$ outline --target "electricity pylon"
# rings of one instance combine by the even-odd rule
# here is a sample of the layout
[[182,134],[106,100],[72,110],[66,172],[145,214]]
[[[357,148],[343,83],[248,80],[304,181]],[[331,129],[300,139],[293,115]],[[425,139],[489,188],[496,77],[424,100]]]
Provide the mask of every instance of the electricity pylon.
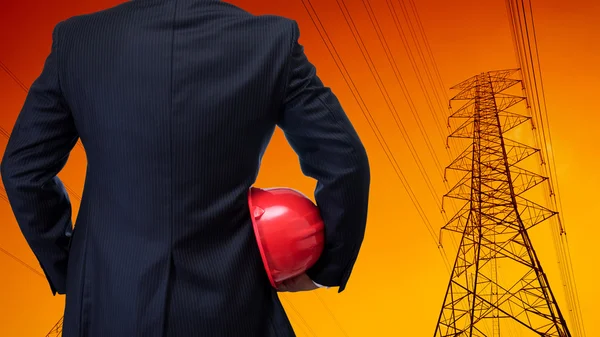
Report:
[[63,318],[61,317],[60,319],[50,331],[46,336],[47,337],[61,337],[62,335]]
[[454,336],[489,337],[506,336],[510,331],[499,331],[506,321],[511,320],[524,331],[530,331],[533,336],[558,337],[567,337],[571,336],[531,242],[527,230],[556,214],[552,211],[523,197],[523,193],[548,179],[515,165],[540,150],[503,137],[505,133],[531,118],[507,110],[526,98],[504,92],[522,81],[510,78],[518,69],[482,73],[464,81],[452,88],[461,91],[450,101],[467,101],[464,105],[451,114],[450,118],[465,120],[449,137],[472,140],[470,146],[449,165],[446,169],[465,172],[465,176],[444,196],[466,201],[464,206],[442,229],[461,233],[462,237],[435,332],[434,337]]

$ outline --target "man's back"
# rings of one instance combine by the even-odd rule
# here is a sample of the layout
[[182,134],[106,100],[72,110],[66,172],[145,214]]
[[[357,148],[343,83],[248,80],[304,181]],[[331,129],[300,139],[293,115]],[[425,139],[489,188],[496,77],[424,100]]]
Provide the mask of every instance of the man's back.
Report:
[[[46,273],[54,291],[67,294],[63,336],[111,336],[115,337],[204,336],[286,337],[294,335],[277,296],[267,280],[252,231],[246,193],[257,177],[262,155],[277,125],[281,126],[294,149],[299,153],[305,173],[325,184],[323,201],[335,209],[323,213],[330,245],[315,272],[315,281],[334,286],[344,286],[363,237],[368,189],[368,166],[362,145],[333,95],[323,89],[297,43],[298,31],[294,21],[274,16],[254,16],[219,0],[137,0],[97,13],[73,18],[59,24],[53,34],[53,50],[19,117],[3,162],[3,177],[17,220]],[[53,195],[31,192],[33,187],[61,168],[77,137],[82,139],[88,162],[84,191],[74,234],[63,246],[50,247],[36,237],[35,218],[55,218],[53,234],[67,228],[66,209],[71,207],[55,193],[61,189],[57,179]],[[25,201],[56,199],[52,209],[40,206],[26,215]],[[31,132],[54,154],[26,153],[33,143]],[[345,238],[339,225],[346,218],[354,218],[350,237]],[[358,187],[347,188],[338,185],[358,177]],[[36,177],[23,175],[27,168],[40,171]],[[312,93],[305,88],[316,85],[318,90]],[[334,161],[333,166],[323,162],[325,158]],[[347,212],[348,206],[359,209]]]

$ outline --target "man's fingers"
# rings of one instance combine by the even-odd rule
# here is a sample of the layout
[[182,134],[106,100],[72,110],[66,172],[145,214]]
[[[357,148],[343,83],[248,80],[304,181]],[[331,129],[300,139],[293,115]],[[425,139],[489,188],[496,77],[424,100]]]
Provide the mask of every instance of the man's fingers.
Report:
[[313,290],[319,288],[305,275],[300,275],[293,278],[286,280],[277,286],[277,292],[293,292],[308,291]]
[[289,291],[289,287],[284,283],[282,283],[278,285],[276,289],[277,289],[278,292],[287,292]]

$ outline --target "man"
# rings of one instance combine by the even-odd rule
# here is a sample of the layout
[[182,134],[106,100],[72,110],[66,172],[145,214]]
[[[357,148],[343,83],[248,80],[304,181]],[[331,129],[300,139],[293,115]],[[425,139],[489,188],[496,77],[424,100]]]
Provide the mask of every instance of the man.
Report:
[[[296,22],[276,16],[255,16],[220,0],[136,0],[96,13],[75,17],[57,24],[53,32],[53,45],[40,76],[32,85],[7,146],[1,166],[4,184],[19,226],[47,276],[53,294],[66,294],[63,337],[286,337],[295,335],[274,289],[270,287],[253,234],[247,202],[248,189],[255,182],[263,153],[277,125],[298,155],[303,172],[317,181],[315,197],[325,223],[326,245],[320,260],[305,274],[281,286],[283,291],[313,290],[318,285],[345,288],[364,236],[370,179],[369,166],[364,147],[335,96],[320,81],[298,42],[299,32]],[[58,175],[78,139],[82,140],[88,163],[82,200],[74,231],[71,222],[71,204]]]

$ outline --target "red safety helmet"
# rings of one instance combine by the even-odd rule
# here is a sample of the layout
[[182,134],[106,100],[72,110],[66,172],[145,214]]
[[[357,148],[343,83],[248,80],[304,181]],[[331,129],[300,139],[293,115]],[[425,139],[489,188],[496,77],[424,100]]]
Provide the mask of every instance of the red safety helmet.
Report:
[[301,274],[316,263],[323,250],[324,242],[324,225],[318,208],[313,202],[300,192],[287,188],[275,188],[263,189],[252,187],[249,192],[248,200],[253,226],[261,256],[271,285],[276,288],[283,281]]

